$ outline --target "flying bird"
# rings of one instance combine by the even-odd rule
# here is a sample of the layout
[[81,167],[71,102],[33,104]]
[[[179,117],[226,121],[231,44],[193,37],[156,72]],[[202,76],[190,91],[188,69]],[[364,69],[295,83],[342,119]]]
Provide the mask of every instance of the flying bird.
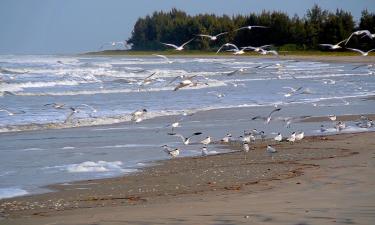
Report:
[[159,57],[163,59],[168,63],[170,64],[174,62],[172,61],[167,57],[165,55],[155,54],[151,54],[158,57]]
[[346,38],[345,40],[338,42],[340,43],[334,44],[319,44],[320,46],[327,47],[331,50],[341,49],[342,47],[339,45],[346,41]]
[[260,116],[256,116],[251,119],[254,120],[261,119],[265,121],[265,124],[269,124],[272,118],[272,114],[281,110],[281,108],[277,108],[273,110],[272,110],[267,117]]
[[222,35],[229,33],[227,32],[223,32],[216,35],[211,36],[213,35],[199,34],[197,36],[210,38],[211,41],[213,41],[217,40],[218,37]]
[[185,45],[186,45],[195,39],[193,38],[191,39],[179,46],[178,46],[174,44],[165,43],[161,42],[163,44],[167,46],[169,46],[175,48],[175,50],[180,51],[182,51],[183,50]]
[[184,137],[183,135],[176,133],[168,133],[168,135],[175,136],[181,138],[182,141],[184,145],[189,145],[190,141],[190,139],[194,136],[200,135],[203,133],[201,132],[196,132],[191,135],[187,137]]
[[268,28],[270,27],[262,26],[246,26],[239,28],[234,31],[236,31],[246,29],[250,30],[254,28]]
[[356,31],[351,34],[347,39],[345,43],[346,46],[347,44],[351,38],[355,35],[355,36],[364,35],[361,37],[367,36],[371,38],[372,40],[372,33],[371,35],[370,31],[366,30],[358,30],[360,31]]
[[346,48],[352,51],[358,52],[359,53],[363,56],[368,56],[369,53],[373,51],[375,51],[375,49],[371,49],[371,50],[365,52],[361,50],[352,48]]

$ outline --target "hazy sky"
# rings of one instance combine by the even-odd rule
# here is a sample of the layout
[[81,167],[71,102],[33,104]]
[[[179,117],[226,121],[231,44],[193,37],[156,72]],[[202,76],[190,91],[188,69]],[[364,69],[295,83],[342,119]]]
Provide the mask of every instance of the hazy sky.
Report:
[[357,21],[360,16],[362,10],[367,8],[370,12],[375,12],[375,0],[369,0],[138,0],[134,1],[126,0],[0,0],[0,54],[37,54],[74,53],[97,50],[104,42],[124,40],[129,37],[134,24],[137,19],[151,13],[156,10],[169,10],[174,7],[185,11],[190,14],[205,13],[228,14],[247,14],[253,12],[260,12],[264,9],[269,10],[277,10],[285,12],[291,15],[296,14],[301,16],[316,3],[325,9],[333,10],[340,8],[351,12]]

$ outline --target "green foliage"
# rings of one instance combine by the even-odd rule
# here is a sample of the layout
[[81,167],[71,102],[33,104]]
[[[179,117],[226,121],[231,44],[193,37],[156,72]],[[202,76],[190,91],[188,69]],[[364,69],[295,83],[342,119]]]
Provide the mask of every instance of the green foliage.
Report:
[[[182,11],[175,8],[168,12],[159,11],[147,16],[143,18],[139,18],[135,24],[131,37],[127,40],[129,44],[133,44],[132,50],[161,50],[170,49],[160,43],[164,42],[179,45],[190,39],[195,37],[195,40],[185,47],[189,50],[198,50],[209,51],[215,50],[225,43],[230,42],[240,46],[258,46],[268,44],[272,44],[285,51],[292,50],[313,50],[319,49],[319,43],[336,43],[347,38],[355,29],[365,29],[375,32],[375,13],[370,13],[366,10],[362,12],[362,16],[360,20],[359,27],[356,27],[352,15],[348,12],[339,9],[335,12],[331,12],[321,9],[318,5],[314,5],[311,9],[307,10],[306,14],[302,19],[296,15],[289,17],[287,13],[276,11],[272,12],[268,11],[264,11],[259,14],[251,13],[247,15],[235,15],[231,17],[227,15],[217,16],[213,14],[200,14],[191,16]],[[367,37],[364,45],[358,39],[361,37],[355,37],[350,42],[350,47],[368,47],[373,44]],[[207,38],[202,38],[195,35],[200,34],[210,34],[212,35],[228,31],[229,33],[220,37],[217,41],[212,41]],[[246,29],[235,31],[238,28],[251,25],[260,25],[270,27],[267,29],[254,29],[250,30]]]

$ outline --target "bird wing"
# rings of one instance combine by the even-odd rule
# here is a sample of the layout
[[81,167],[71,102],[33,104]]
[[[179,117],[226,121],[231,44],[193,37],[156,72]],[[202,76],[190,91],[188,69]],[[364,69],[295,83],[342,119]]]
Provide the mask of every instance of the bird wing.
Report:
[[346,48],[352,51],[354,51],[362,54],[363,55],[366,53],[358,49],[350,48]]
[[260,119],[264,120],[267,118],[260,116],[259,116],[252,117],[252,120],[256,120]]
[[194,38],[191,39],[181,45],[180,47],[182,47],[194,40]]
[[368,51],[366,52],[369,53],[375,50],[375,49],[372,49]]
[[188,137],[188,139],[194,136],[201,135],[203,133],[201,132],[196,132],[194,133]]
[[239,28],[235,30],[233,31],[236,31],[246,29],[248,29],[248,27],[246,26],[244,27]]
[[364,66],[366,66],[366,64],[363,64],[359,65],[353,68],[352,70],[354,70]]
[[278,55],[278,52],[274,50],[270,50],[272,51],[267,51],[267,53],[272,53],[270,54]]
[[231,43],[229,43],[225,44],[225,45],[234,47],[237,51],[238,50],[240,49],[235,45]]
[[175,136],[181,138],[182,141],[185,141],[185,137],[183,135],[176,133],[168,133],[168,135]]
[[164,43],[160,42],[163,44],[167,46],[169,46],[177,49],[179,47],[173,44]]
[[339,46],[340,44],[347,41],[347,39],[345,39],[341,41],[336,44],[337,45]]
[[347,44],[351,38],[355,33],[354,31],[346,40],[345,45],[347,45]]
[[277,108],[273,110],[269,113],[268,117],[269,117],[274,113],[281,110],[281,108]]
[[198,34],[197,36],[204,37],[212,38],[214,36],[202,34]]
[[270,27],[262,26],[251,26],[253,29],[253,27],[258,28],[268,28]]
[[144,81],[145,81],[149,79],[157,73],[158,72],[155,72],[153,73],[145,78],[144,77]]
[[168,61],[169,61],[169,57],[168,59],[166,56],[158,54],[153,54],[153,55],[164,59]]
[[264,49],[265,48],[272,47],[272,45],[265,45],[258,47]]
[[220,52],[220,51],[225,45],[225,44],[221,46],[216,53],[216,54]]
[[227,32],[224,32],[220,33],[214,36],[218,37],[222,35],[229,33]]
[[321,46],[330,47],[334,46],[335,45],[329,44],[318,44]]

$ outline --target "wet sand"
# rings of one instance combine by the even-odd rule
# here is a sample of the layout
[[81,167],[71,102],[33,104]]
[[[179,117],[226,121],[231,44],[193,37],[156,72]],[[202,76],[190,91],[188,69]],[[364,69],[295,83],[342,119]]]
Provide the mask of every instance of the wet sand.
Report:
[[[238,152],[202,157],[178,158],[161,162],[140,172],[124,177],[76,182],[70,184],[51,186],[58,192],[0,200],[0,213],[5,218],[0,219],[0,224],[147,224],[271,224],[370,224],[375,222],[375,132],[356,134],[344,134],[322,137],[309,137],[295,144],[283,143],[273,145],[279,152],[272,157],[264,152],[265,146],[271,142],[257,142],[249,153]],[[222,145],[238,151],[240,145],[235,142],[229,146]]]

